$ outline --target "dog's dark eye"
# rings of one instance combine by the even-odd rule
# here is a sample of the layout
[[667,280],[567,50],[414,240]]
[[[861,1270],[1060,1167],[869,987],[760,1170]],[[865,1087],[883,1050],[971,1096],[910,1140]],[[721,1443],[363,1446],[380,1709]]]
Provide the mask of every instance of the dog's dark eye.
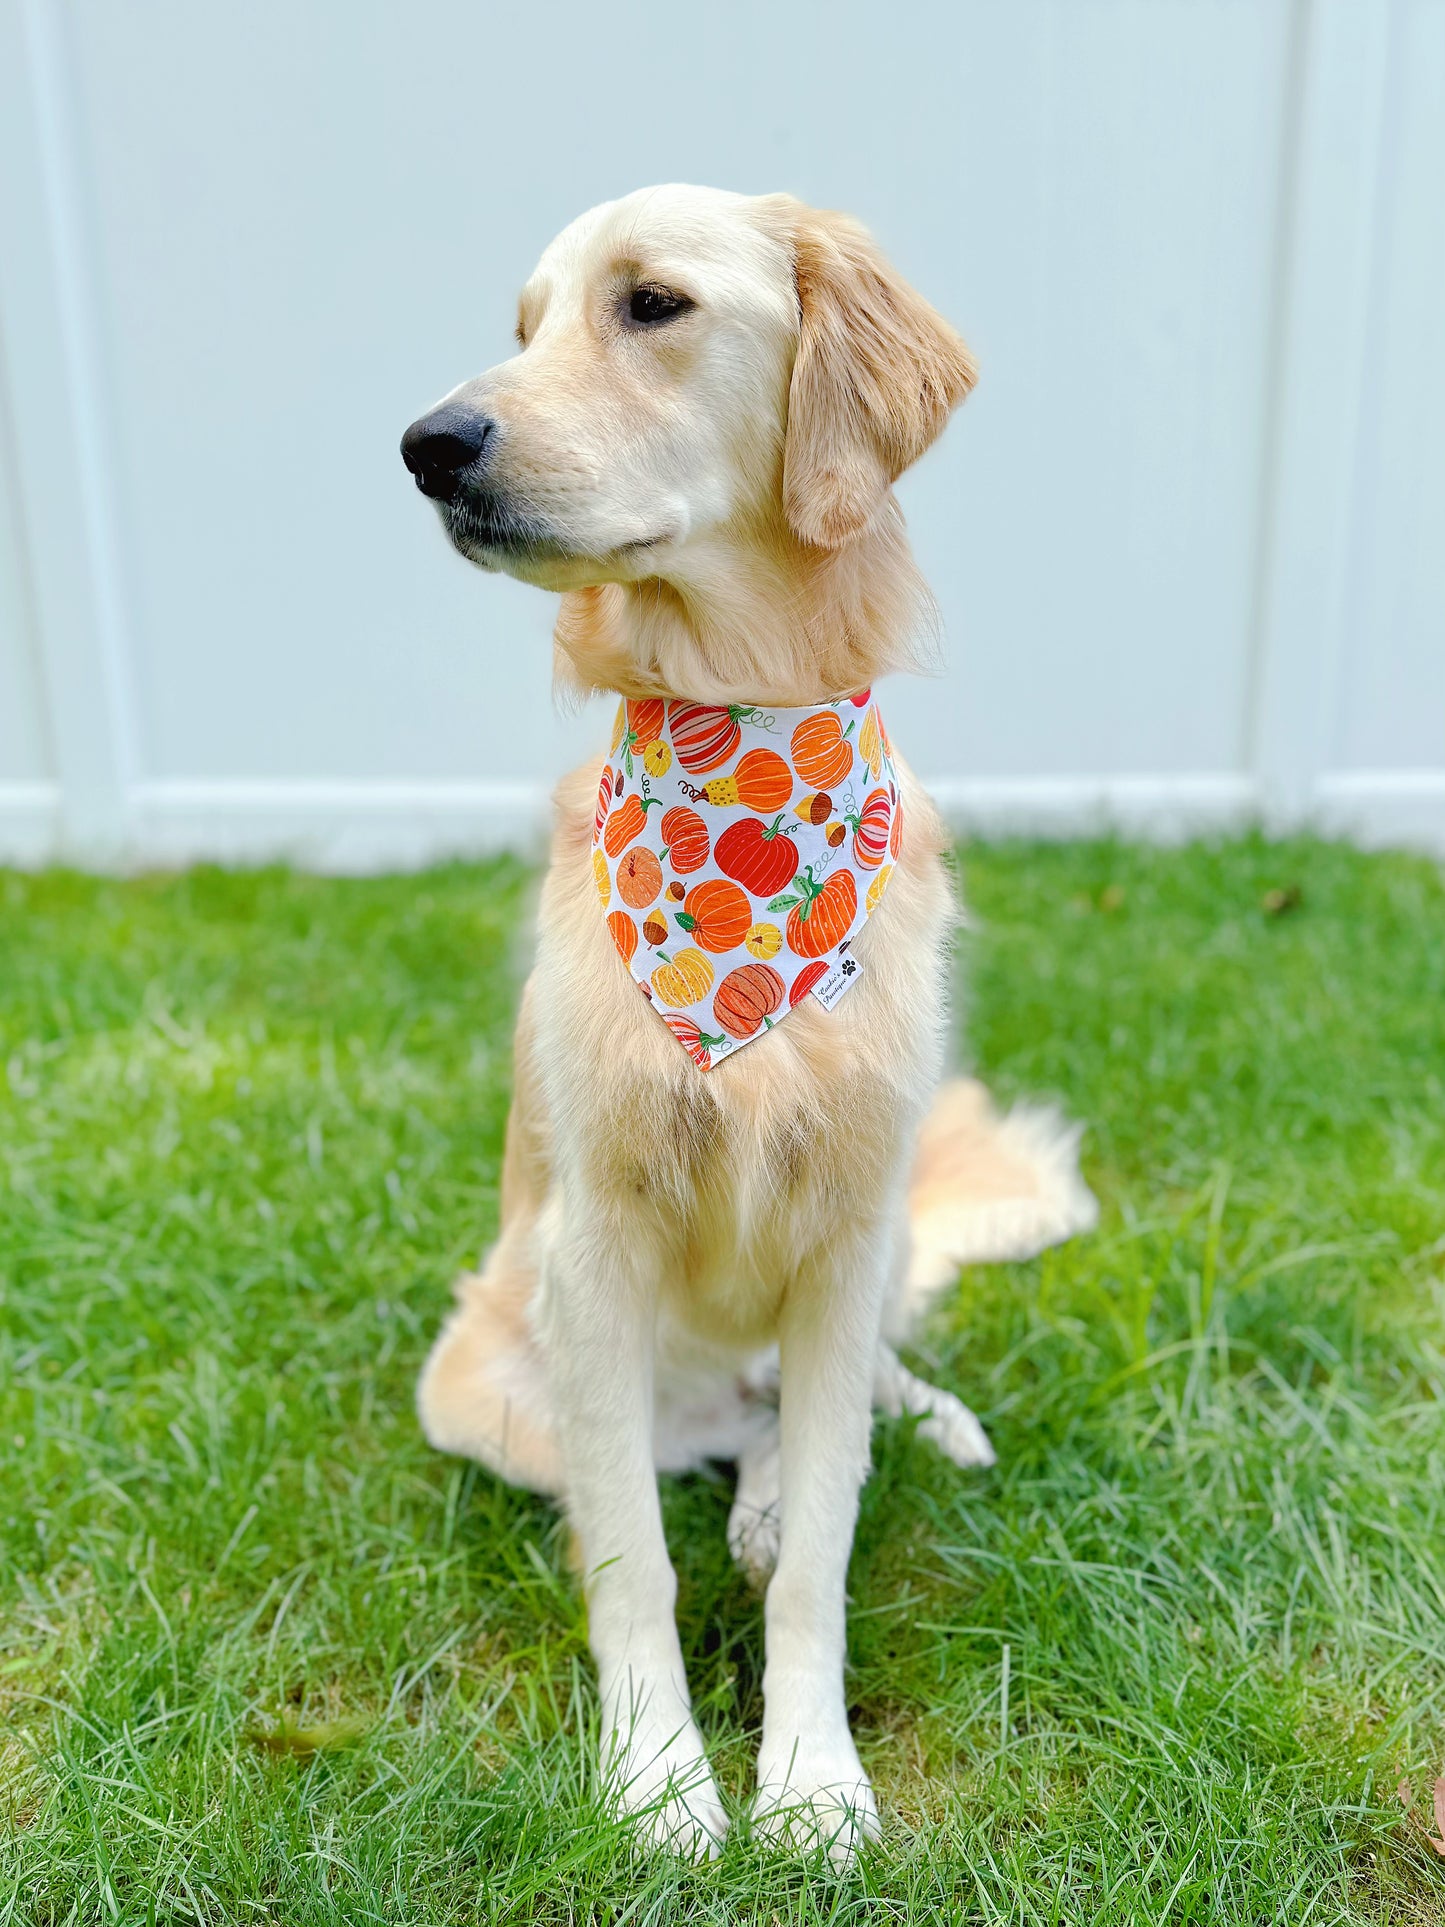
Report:
[[629,317],[636,324],[646,326],[656,325],[670,320],[690,310],[695,304],[686,296],[655,284],[645,284],[633,290],[629,300]]

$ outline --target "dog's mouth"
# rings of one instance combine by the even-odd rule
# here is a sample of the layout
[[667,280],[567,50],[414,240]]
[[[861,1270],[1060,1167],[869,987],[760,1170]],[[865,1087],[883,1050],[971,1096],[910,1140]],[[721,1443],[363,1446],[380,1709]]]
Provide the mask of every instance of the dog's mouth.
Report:
[[480,566],[495,569],[511,562],[539,562],[565,559],[570,552],[544,520],[524,513],[495,497],[464,492],[438,506],[449,539],[462,554]]
[[674,539],[670,529],[627,541],[601,555],[577,547],[545,519],[522,510],[497,497],[464,491],[450,501],[436,503],[449,540],[463,556],[478,566],[491,571],[522,570],[549,564],[605,568],[610,564],[626,564]]

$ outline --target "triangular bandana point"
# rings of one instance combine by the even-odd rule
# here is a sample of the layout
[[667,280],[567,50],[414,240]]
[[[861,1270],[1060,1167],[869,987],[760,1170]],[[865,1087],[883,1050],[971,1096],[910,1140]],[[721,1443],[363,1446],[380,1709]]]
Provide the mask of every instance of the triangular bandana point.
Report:
[[705,704],[678,699],[629,699],[620,704],[597,798],[592,859],[600,902],[617,952],[672,1033],[704,1071],[776,1026],[806,996],[832,984],[841,955],[880,901],[901,851],[902,815],[890,744],[870,690],[802,708]]

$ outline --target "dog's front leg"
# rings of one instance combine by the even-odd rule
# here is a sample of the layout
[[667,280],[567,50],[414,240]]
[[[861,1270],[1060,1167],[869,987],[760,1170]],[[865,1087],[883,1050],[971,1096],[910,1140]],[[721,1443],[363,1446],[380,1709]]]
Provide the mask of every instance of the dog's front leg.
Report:
[[844,1693],[846,1577],[861,1483],[868,1470],[873,1368],[888,1270],[889,1243],[884,1227],[860,1225],[829,1244],[825,1260],[796,1279],[784,1302],[781,1323],[781,1547],[766,1601],[765,1711],[754,1819],[765,1836],[804,1847],[824,1843],[835,1862],[847,1862],[862,1839],[877,1832],[877,1807],[849,1730]]
[[727,1824],[692,1713],[674,1614],[676,1583],[663,1532],[653,1455],[652,1393],[657,1271],[635,1237],[625,1249],[603,1213],[568,1210],[546,1239],[541,1307],[553,1374],[569,1511],[582,1545],[590,1634],[602,1697],[602,1773],[609,1795],[651,1841],[694,1857],[717,1852]]

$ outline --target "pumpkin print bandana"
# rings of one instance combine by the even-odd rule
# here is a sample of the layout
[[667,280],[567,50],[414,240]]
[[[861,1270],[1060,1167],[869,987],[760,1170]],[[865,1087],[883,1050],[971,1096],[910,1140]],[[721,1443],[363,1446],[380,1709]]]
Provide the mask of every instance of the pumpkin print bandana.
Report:
[[890,744],[869,691],[823,704],[785,709],[658,699],[627,700],[620,706],[598,792],[592,861],[608,929],[623,961],[668,1027],[704,1072],[772,1027],[811,992],[830,1007],[858,966],[844,953],[883,895],[901,848],[902,821]]

